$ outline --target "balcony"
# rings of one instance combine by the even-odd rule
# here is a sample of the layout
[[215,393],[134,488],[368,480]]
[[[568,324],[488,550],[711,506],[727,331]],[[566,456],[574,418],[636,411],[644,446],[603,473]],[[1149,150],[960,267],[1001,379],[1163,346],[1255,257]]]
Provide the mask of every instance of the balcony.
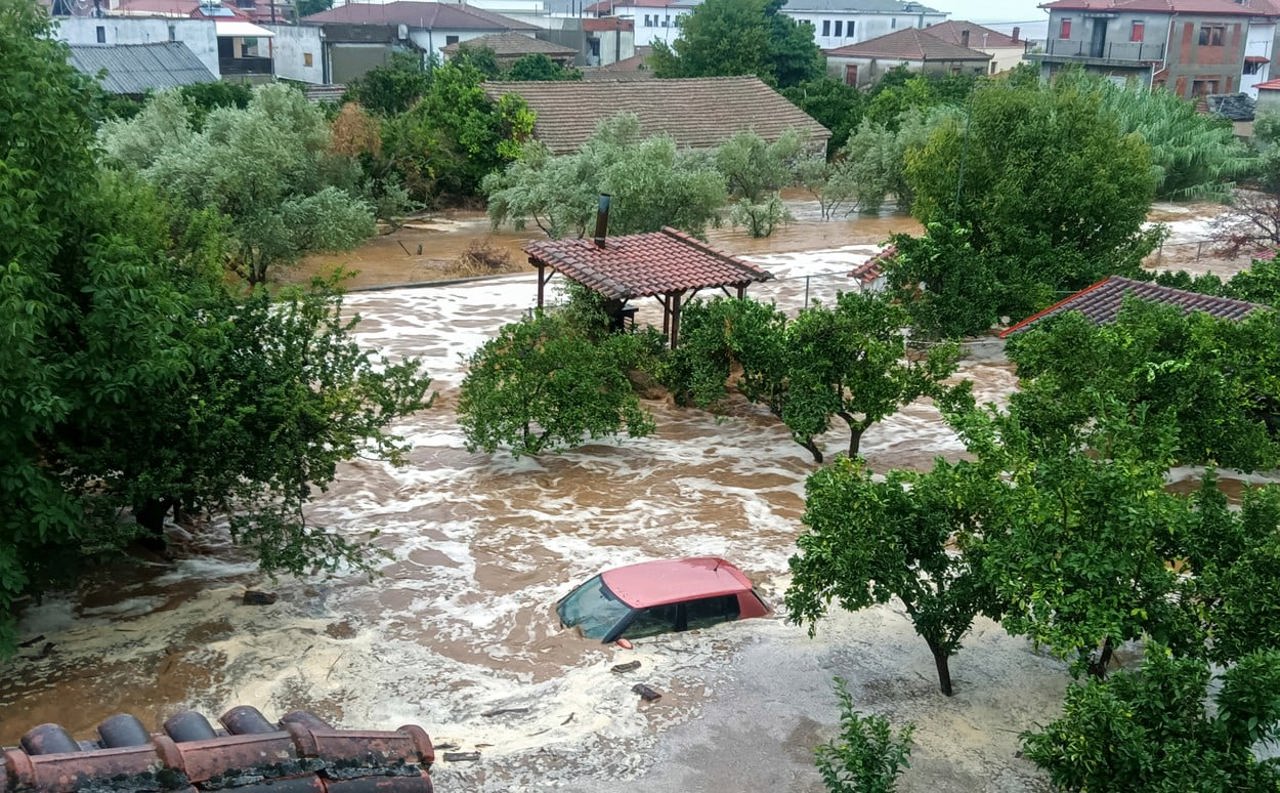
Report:
[[1163,61],[1165,54],[1165,44],[1132,42],[1104,43],[1098,45],[1091,41],[1054,39],[1048,39],[1044,52],[1028,54],[1030,59],[1043,62],[1062,63],[1078,63],[1086,65],[1135,67]]
[[235,75],[273,75],[273,63],[271,58],[247,56],[238,58],[230,57],[219,57],[219,68],[222,76]]

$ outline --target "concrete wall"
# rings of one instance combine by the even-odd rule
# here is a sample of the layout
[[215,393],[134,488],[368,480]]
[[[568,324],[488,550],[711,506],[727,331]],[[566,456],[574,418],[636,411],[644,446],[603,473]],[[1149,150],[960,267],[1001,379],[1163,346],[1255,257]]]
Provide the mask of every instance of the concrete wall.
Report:
[[276,77],[313,84],[324,84],[323,51],[323,41],[320,27],[308,25],[276,25],[265,24],[260,25],[276,34],[272,42]]
[[1016,67],[1024,61],[1025,47],[988,47],[977,46],[973,48],[993,56],[989,66],[989,74],[996,74],[1010,70]]
[[[1250,25],[1247,36],[1244,55],[1271,59],[1274,51],[1274,43],[1277,27],[1274,21],[1264,23],[1260,20],[1254,20]],[[1257,85],[1270,79],[1270,62],[1257,65],[1252,74],[1247,73],[1250,67],[1246,64],[1241,76],[1240,90],[1256,98],[1258,94]]]
[[[1044,49],[1045,55],[1087,58],[1106,61],[1121,68],[1136,69],[1146,62],[1163,60],[1166,54],[1171,16],[1167,14],[1121,12],[1109,17],[1086,17],[1080,12],[1053,11],[1050,17],[1048,35]],[[1140,23],[1143,29],[1140,41],[1133,41],[1135,23]],[[1100,25],[1104,30],[1099,47],[1095,47],[1095,31]],[[1069,36],[1062,37],[1064,21],[1070,23]],[[1097,67],[1104,64],[1092,63]]]
[[849,83],[849,67],[856,66],[856,86],[861,88],[873,85],[881,79],[885,73],[900,66],[904,66],[913,73],[937,74],[953,74],[957,68],[961,73],[981,75],[987,73],[989,68],[986,61],[933,61],[925,62],[896,59],[861,58],[844,57],[827,55],[827,70],[829,75],[843,82]]
[[110,17],[104,18],[69,17],[58,19],[55,37],[70,44],[82,45],[103,44],[110,45],[151,43],[177,41],[184,43],[215,76],[220,76],[217,39],[213,21],[183,18]]
[[[813,26],[815,41],[821,49],[831,49],[876,38],[906,28],[922,28],[945,21],[947,14],[899,13],[871,13],[851,11],[839,12],[789,10],[784,8],[783,13],[799,22],[807,22]],[[836,22],[840,23],[840,36],[836,35]],[[854,32],[849,32],[850,22]]]
[[591,49],[590,40],[598,41],[599,58],[588,55],[587,60],[587,65],[598,66],[606,66],[632,57],[636,54],[634,31],[612,30],[590,33],[588,41],[588,53]]
[[[1248,17],[1204,16],[1180,15],[1174,18],[1166,66],[1168,73],[1165,86],[1184,98],[1191,98],[1199,94],[1214,93],[1231,93],[1239,90],[1248,24]],[[1205,28],[1222,28],[1221,43],[1203,45],[1198,42]]]
[[437,30],[429,30],[413,28],[409,32],[409,37],[412,42],[424,51],[436,54],[442,62],[446,59],[442,51],[445,46],[453,41],[464,42],[494,32],[492,31],[466,31],[441,29]]

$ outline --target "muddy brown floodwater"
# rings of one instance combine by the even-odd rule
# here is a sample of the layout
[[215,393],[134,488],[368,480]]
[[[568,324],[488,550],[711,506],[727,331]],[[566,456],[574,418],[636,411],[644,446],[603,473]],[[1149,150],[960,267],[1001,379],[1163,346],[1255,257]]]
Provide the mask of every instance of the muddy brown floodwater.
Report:
[[[742,717],[717,691],[757,702],[760,729],[751,755],[798,790],[817,789],[808,751],[835,723],[827,682],[832,673],[850,678],[861,702],[921,724],[911,790],[1036,789],[1035,772],[1015,755],[1017,732],[1052,714],[1064,686],[1063,668],[987,622],[978,626],[954,668],[962,695],[943,703],[932,692],[930,657],[892,606],[826,619],[817,641],[775,617],[638,642],[631,652],[594,644],[558,629],[551,605],[577,583],[605,568],[658,557],[716,553],[741,565],[766,597],[779,604],[802,515],[804,481],[814,464],[771,417],[744,403],[725,419],[649,401],[658,429],[651,439],[598,442],[539,460],[469,453],[451,409],[464,373],[462,359],[534,303],[533,274],[515,275],[436,287],[352,294],[348,306],[362,315],[358,338],[393,359],[420,356],[441,396],[436,406],[397,425],[413,449],[400,470],[372,460],[353,460],[309,510],[313,523],[355,536],[374,532],[388,558],[376,579],[342,573],[323,580],[264,580],[215,524],[193,535],[173,527],[177,560],[122,563],[92,571],[76,591],[49,596],[21,618],[21,639],[34,641],[0,669],[0,744],[10,745],[37,722],[56,721],[85,738],[104,717],[127,709],[152,724],[184,706],[216,714],[238,703],[254,704],[271,715],[302,706],[345,725],[384,728],[420,722],[437,742],[482,751],[482,765],[439,769],[448,790],[515,790],[574,784],[583,790],[648,773],[653,750],[671,757],[669,769],[714,767],[676,751],[702,721]],[[778,277],[749,291],[790,311],[851,286],[844,274],[873,254],[890,231],[912,229],[909,219],[884,216],[825,223],[804,219],[764,243],[721,229],[712,241],[765,266]],[[364,269],[365,284],[416,280],[423,273],[398,244],[441,262],[491,233],[482,217],[455,216],[442,223],[380,239],[344,259]],[[962,448],[930,404],[919,402],[867,432],[862,449],[874,467],[926,467],[935,456],[956,457]],[[983,400],[1002,401],[1016,384],[997,347],[975,345],[961,367]],[[272,589],[281,597],[273,606],[239,605],[245,587]],[[653,705],[640,706],[629,688],[641,680],[665,692]],[[639,659],[643,671],[631,679],[609,673],[610,664]],[[710,789],[674,778],[654,781],[653,789]],[[640,305],[639,321],[661,322],[656,301]],[[846,439],[836,432],[822,440],[828,455],[841,450]],[[519,248],[520,235],[499,234],[500,245]],[[298,275],[339,261],[315,258]]]

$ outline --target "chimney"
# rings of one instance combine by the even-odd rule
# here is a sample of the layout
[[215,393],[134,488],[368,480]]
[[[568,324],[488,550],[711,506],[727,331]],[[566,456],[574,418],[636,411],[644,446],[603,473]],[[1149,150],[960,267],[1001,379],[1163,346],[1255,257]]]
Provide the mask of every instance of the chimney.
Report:
[[593,241],[596,247],[603,248],[606,240],[611,196],[608,194],[600,193],[599,199],[595,233]]
[[1020,27],[1016,26],[1012,28],[1012,38],[1015,42],[1019,40],[1020,31]]
[[964,47],[968,47],[970,38],[970,31],[966,29],[961,31],[960,36],[960,45]]

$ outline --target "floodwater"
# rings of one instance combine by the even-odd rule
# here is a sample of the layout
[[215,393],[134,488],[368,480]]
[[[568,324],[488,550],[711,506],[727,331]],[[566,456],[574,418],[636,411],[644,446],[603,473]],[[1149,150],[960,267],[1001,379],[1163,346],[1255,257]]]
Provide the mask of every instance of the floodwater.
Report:
[[[815,465],[771,416],[740,403],[726,419],[649,400],[658,430],[652,438],[601,441],[539,460],[469,453],[452,411],[467,355],[534,304],[535,278],[527,272],[445,286],[352,294],[347,304],[361,315],[359,340],[391,358],[420,357],[440,395],[434,407],[397,425],[412,447],[407,467],[360,459],[342,466],[336,484],[309,509],[313,523],[356,536],[378,530],[377,546],[389,555],[377,579],[343,573],[325,580],[264,580],[215,525],[193,536],[175,527],[176,561],[125,562],[92,572],[76,592],[54,595],[27,610],[20,627],[28,646],[0,670],[0,744],[11,745],[33,725],[54,720],[84,739],[104,717],[129,710],[151,725],[187,706],[215,716],[236,703],[255,704],[271,717],[302,706],[346,726],[380,728],[421,723],[435,740],[496,758],[488,789],[538,788],[532,777],[564,780],[633,778],[646,766],[643,750],[672,726],[694,719],[743,646],[800,647],[806,634],[776,617],[639,642],[631,652],[602,646],[558,629],[551,604],[600,569],[660,557],[719,554],[742,566],[766,598],[780,604],[803,508],[803,482]],[[777,278],[748,292],[790,311],[850,287],[847,270],[869,258],[889,231],[911,228],[903,218],[883,217],[798,224],[765,243],[721,231],[712,240],[768,268]],[[919,737],[944,765],[991,737],[1009,744],[1061,696],[1061,668],[988,626],[966,643],[975,657],[1020,668],[1045,705],[1010,727],[1000,721],[1021,707],[988,668],[982,721],[969,712],[966,737],[952,739],[923,726]],[[920,402],[867,431],[862,448],[874,468],[927,467],[936,456],[957,457],[962,447],[930,404]],[[961,366],[982,401],[1000,402],[1015,388],[1014,376],[998,350],[977,344]],[[923,652],[889,607],[827,629],[885,631],[874,664],[892,672],[904,647]],[[444,258],[488,234],[483,220],[456,217],[435,232],[415,229],[427,248]],[[246,587],[277,591],[281,600],[272,606],[239,605]],[[404,262],[384,259],[378,277],[391,282],[414,280]],[[666,692],[656,703],[639,707],[630,687],[641,680]],[[368,266],[390,249],[384,238],[350,258]],[[643,663],[637,678],[610,674],[609,665],[632,660]],[[829,456],[843,449],[847,438],[835,431],[821,440]],[[660,308],[641,302],[638,320],[661,325]],[[485,789],[485,782],[460,772],[458,789]],[[498,235],[502,245],[519,245],[518,235]]]

